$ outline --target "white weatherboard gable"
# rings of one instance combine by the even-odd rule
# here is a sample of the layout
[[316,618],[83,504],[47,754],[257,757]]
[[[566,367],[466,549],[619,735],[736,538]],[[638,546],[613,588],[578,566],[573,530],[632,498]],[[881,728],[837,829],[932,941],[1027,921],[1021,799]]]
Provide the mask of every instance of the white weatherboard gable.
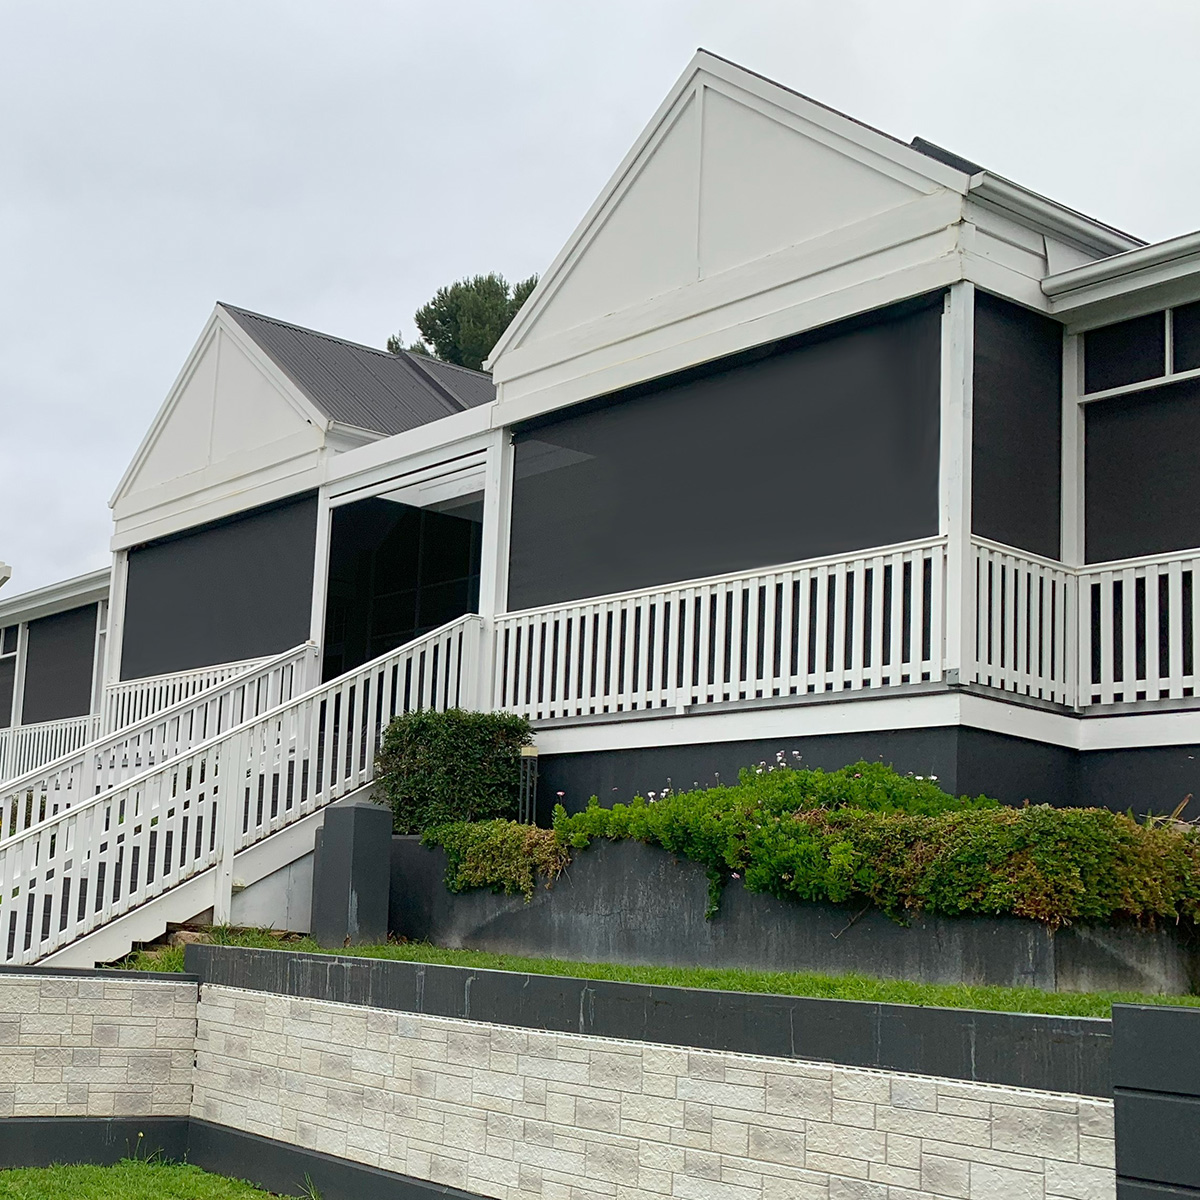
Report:
[[510,351],[533,346],[621,311],[905,205],[922,196],[949,189],[964,193],[968,177],[784,88],[701,51],[679,81],[492,354],[498,379],[505,378],[503,358]]
[[237,511],[318,482],[303,479],[304,474],[320,464],[330,423],[218,305],[112,499],[117,544],[154,536],[213,517],[225,496]]

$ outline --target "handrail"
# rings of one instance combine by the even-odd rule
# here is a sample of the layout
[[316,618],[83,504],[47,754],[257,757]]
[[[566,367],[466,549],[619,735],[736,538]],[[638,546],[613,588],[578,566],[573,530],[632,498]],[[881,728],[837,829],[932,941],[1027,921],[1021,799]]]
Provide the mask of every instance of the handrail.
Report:
[[129,726],[101,736],[78,749],[0,784],[0,842],[53,816],[61,810],[173,756],[254,714],[309,687],[318,648],[310,641],[262,661],[261,665],[184,699]]
[[445,709],[465,702],[477,677],[482,618],[470,614],[270,709],[25,829],[0,844],[0,963],[32,963],[174,887],[212,868],[214,918],[228,920],[234,854],[373,780],[375,753],[384,728],[397,713],[423,707]]
[[[170,672],[107,684],[104,689],[101,706],[102,732],[112,733],[152,716],[215,686],[267,665],[280,656],[261,656],[177,672]],[[153,698],[165,694],[174,697],[165,703],[155,705]],[[283,654],[290,654],[294,650],[286,650]]]

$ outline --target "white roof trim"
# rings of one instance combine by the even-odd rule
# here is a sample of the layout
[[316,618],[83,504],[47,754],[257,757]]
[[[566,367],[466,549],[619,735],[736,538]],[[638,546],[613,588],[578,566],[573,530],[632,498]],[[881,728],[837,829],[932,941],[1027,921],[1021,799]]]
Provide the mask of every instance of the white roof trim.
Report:
[[1084,304],[1094,299],[1108,298],[1114,288],[1105,288],[1103,296],[1095,294],[1104,285],[1114,285],[1118,291],[1132,292],[1161,283],[1168,274],[1172,277],[1200,273],[1200,231],[1134,249],[1091,263],[1084,264],[1045,278],[1041,285],[1044,294],[1056,301],[1055,310]]
[[148,456],[186,386],[199,360],[218,330],[230,338],[277,388],[284,400],[294,408],[303,420],[327,434],[332,423],[296,386],[265,352],[218,303],[209,318],[109,501],[109,507],[113,508],[123,496]]
[[0,626],[26,621],[100,601],[108,597],[111,568],[99,570],[23,593],[7,597],[0,604]]

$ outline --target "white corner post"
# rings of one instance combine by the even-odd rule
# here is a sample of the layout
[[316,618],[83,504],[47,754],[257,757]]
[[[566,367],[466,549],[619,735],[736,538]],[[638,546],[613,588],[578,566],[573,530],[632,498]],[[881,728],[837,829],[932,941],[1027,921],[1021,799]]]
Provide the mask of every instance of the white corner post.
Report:
[[944,677],[947,683],[967,685],[974,678],[976,650],[976,598],[974,557],[971,543],[973,362],[974,326],[974,285],[967,280],[951,285],[944,302],[941,330],[940,533],[947,539]]
[[309,673],[303,690],[318,686],[321,682],[322,668],[322,654],[326,618],[331,529],[331,506],[327,490],[323,486],[318,493],[312,596],[311,600],[309,640],[317,647],[310,662]]
[[1085,416],[1081,398],[1083,391],[1083,336],[1064,332],[1062,370],[1062,401],[1061,536],[1060,555],[1063,564],[1077,570],[1067,581],[1077,594],[1068,598],[1065,699],[1069,705],[1078,705],[1082,693],[1081,676],[1091,665],[1080,660],[1084,644],[1090,646],[1090,597],[1085,593],[1086,583],[1078,578],[1077,569],[1085,562],[1084,489]]
[[250,748],[250,731],[244,730],[230,738],[220,750],[216,822],[216,856],[214,870],[213,925],[227,925],[231,922],[234,859],[241,814],[246,797],[247,762]]
[[476,666],[475,707],[482,711],[490,711],[494,704],[494,681],[496,666],[495,618],[507,610],[507,598],[514,450],[510,431],[502,427],[489,433],[485,477],[483,521],[481,544],[479,611],[482,621]]
[[128,574],[128,550],[121,550],[114,553],[110,579],[110,587],[101,697],[100,734],[113,732],[107,701],[107,687],[119,681],[123,646]]

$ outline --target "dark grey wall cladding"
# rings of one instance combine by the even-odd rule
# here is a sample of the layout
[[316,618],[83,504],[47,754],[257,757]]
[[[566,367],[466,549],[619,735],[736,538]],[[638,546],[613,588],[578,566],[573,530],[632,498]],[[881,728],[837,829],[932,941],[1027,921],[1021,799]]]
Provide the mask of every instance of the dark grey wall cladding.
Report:
[[1085,534],[1087,562],[1095,562],[1200,547],[1200,488],[1196,487],[1195,448],[1200,442],[1200,379],[1193,379],[1085,405]]
[[90,711],[97,624],[97,605],[92,604],[29,622],[22,722],[26,724],[83,715]]
[[0,660],[0,729],[9,726],[11,719],[11,708],[15,678],[15,659],[10,657]]
[[124,680],[280,653],[309,638],[318,499],[311,493],[135,548],[130,551],[120,678]]
[[976,295],[973,401],[972,526],[983,537],[1057,559],[1060,553],[1061,486],[1061,381],[1063,328],[1058,322],[978,291]]
[[517,431],[508,601],[513,609],[902,541],[937,533],[941,295],[901,310],[887,310],[755,353],[755,360],[723,360],[613,396]]
[[1117,1192],[1119,1200],[1139,1200],[1143,1197],[1200,1197],[1200,1008],[1186,1008],[1115,1005],[1113,1011],[1112,1075],[1116,1129]]
[[187,967],[210,983],[332,1001],[556,1031],[773,1056],[792,1057],[1017,1086],[1101,1096],[1109,1094],[1109,1021],[997,1013],[662,987],[410,963],[189,944],[185,951]]

